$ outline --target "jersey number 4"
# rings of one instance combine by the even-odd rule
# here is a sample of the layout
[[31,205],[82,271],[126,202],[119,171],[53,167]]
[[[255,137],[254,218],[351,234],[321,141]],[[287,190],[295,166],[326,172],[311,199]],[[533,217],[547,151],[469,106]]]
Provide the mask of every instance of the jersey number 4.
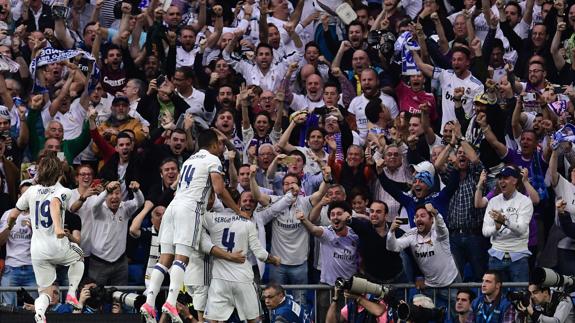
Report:
[[222,239],[222,245],[227,248],[226,249],[229,253],[233,252],[233,249],[235,245],[234,238],[235,240],[235,234],[234,232],[230,232],[229,228],[225,228],[223,232]]
[[181,173],[181,176],[178,184],[178,188],[180,188],[182,184],[182,182],[185,182],[186,184],[186,188],[189,188],[191,182],[193,177],[194,171],[195,173],[195,168],[189,165],[186,165],[183,169]]
[[40,201],[36,201],[35,215],[35,224],[36,228],[39,228],[39,224],[40,225],[45,228],[49,228],[52,224],[53,222],[50,213],[50,200],[46,200],[41,202]]

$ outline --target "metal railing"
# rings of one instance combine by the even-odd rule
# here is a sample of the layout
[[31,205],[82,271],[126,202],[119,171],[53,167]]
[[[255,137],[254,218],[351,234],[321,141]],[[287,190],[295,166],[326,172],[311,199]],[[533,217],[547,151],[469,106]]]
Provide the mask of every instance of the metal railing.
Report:
[[[314,291],[313,298],[314,319],[317,319],[317,306],[318,302],[317,293],[319,291],[329,291],[331,300],[333,290],[332,286],[316,284],[314,285],[282,285],[285,290],[292,291],[303,290],[307,291],[311,290]],[[480,295],[481,283],[456,283],[449,286],[440,288],[433,288],[429,287],[425,289],[433,291],[432,300],[436,303],[438,290],[447,290],[450,296],[452,291],[465,288],[470,289],[475,289],[476,295]],[[395,290],[404,290],[404,299],[402,300],[408,301],[409,291],[416,288],[415,284],[389,284],[389,286]],[[115,288],[120,291],[144,291],[146,286],[105,286],[108,288]],[[0,292],[14,292],[18,291],[22,288],[29,291],[37,291],[37,288],[33,287],[6,287],[0,286]],[[529,284],[526,282],[518,282],[510,283],[503,283],[503,288],[526,288]],[[450,313],[452,304],[451,305],[452,299],[448,297],[447,302],[447,312]],[[61,290],[67,290],[69,287],[64,286],[59,288]],[[161,290],[167,290],[168,286],[163,286]]]

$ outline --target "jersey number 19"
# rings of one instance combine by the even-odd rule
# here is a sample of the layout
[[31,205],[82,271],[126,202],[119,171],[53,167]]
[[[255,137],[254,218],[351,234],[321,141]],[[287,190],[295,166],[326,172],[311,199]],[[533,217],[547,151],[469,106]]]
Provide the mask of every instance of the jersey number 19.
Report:
[[39,227],[39,223],[42,227],[47,228],[49,228],[52,224],[53,222],[50,213],[50,200],[46,200],[41,202],[40,201],[36,201],[35,215],[35,225],[37,230]]

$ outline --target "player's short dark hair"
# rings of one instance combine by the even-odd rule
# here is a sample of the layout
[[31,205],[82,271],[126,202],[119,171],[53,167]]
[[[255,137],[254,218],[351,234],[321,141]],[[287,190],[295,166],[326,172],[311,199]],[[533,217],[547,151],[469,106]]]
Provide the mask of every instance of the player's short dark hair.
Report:
[[219,139],[217,134],[214,130],[210,129],[208,129],[201,132],[198,137],[198,145],[200,149],[205,148],[207,148],[217,143]]

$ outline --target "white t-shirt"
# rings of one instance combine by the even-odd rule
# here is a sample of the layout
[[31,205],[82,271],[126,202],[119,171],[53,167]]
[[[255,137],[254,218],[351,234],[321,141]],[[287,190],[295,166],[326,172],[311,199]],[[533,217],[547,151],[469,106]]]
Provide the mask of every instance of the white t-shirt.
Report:
[[[6,245],[6,254],[5,265],[13,267],[18,267],[32,264],[31,261],[30,249],[32,234],[32,228],[25,224],[27,223],[31,223],[30,215],[26,212],[21,212],[17,219],[14,226],[10,232]],[[7,224],[8,216],[11,211],[11,208],[3,214],[0,220],[0,232],[6,228]]]
[[179,45],[176,49],[176,66],[177,68],[185,66],[193,66],[198,49],[193,49],[189,52],[184,49],[180,46]]
[[220,161],[218,157],[210,153],[206,149],[202,149],[195,154],[191,156],[184,162],[175,194],[174,201],[186,204],[191,203],[203,203],[204,209],[207,204],[212,188],[210,175],[213,173],[223,174],[223,169]]
[[52,119],[49,113],[49,109],[42,110],[42,118],[44,126],[47,127],[48,123],[52,120],[57,120],[62,124],[64,131],[64,140],[69,140],[73,139],[77,137],[81,134],[84,121],[87,113],[85,109],[81,106],[79,97],[70,103],[70,107],[68,111],[63,114],[59,112],[56,113]]
[[[355,115],[358,130],[362,140],[366,139],[368,132],[368,120],[365,113],[365,109],[369,101],[363,93],[362,95],[354,98],[351,102],[347,111]],[[378,95],[382,102],[387,108],[390,113],[392,118],[396,118],[399,113],[399,109],[396,102],[394,98],[382,92]]]
[[473,100],[476,95],[484,92],[484,87],[482,83],[470,73],[465,79],[459,79],[453,70],[445,70],[434,66],[433,73],[433,79],[439,80],[442,94],[442,110],[443,112],[441,130],[448,121],[456,121],[455,108],[453,98],[453,90],[458,87],[464,87],[465,89],[464,94],[462,98],[462,102],[466,115],[471,115],[473,110]]
[[[265,261],[269,255],[260,243],[258,237],[258,233],[255,223],[232,212],[224,211],[216,213],[212,212],[207,212],[204,217],[204,227],[208,230],[213,244],[229,252],[233,252],[241,250],[245,253],[251,252],[261,261]],[[252,267],[249,261],[240,264],[217,258],[213,259],[212,277],[228,281],[241,282],[252,282],[254,278]]]
[[69,248],[69,241],[67,237],[61,239],[57,239],[54,229],[53,221],[50,212],[50,204],[52,199],[57,198],[61,203],[61,226],[64,227],[64,213],[71,198],[71,191],[58,183],[56,185],[49,187],[38,185],[31,186],[18,200],[15,207],[22,211],[28,210],[31,218],[33,235],[31,241],[31,256],[32,260],[49,259],[53,258]]

